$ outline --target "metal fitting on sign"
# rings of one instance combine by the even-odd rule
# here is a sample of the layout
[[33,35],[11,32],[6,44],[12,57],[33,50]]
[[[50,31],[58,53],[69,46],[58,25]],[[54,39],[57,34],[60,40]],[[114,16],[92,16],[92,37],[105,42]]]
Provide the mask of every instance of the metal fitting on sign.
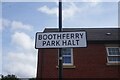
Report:
[[59,57],[59,60],[62,60],[62,57]]

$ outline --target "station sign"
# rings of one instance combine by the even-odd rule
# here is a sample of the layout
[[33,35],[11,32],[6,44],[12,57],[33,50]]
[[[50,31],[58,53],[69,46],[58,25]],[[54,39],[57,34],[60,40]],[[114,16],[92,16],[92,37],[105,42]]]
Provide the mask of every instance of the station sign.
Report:
[[43,48],[58,48],[73,47],[87,47],[86,34],[86,32],[85,31],[82,31],[78,32],[55,32],[47,33],[37,32],[36,34],[35,47],[36,49]]

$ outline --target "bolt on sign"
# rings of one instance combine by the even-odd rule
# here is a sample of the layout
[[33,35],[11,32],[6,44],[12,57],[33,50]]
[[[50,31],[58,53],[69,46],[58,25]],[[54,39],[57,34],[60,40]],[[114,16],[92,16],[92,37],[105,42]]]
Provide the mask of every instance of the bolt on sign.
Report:
[[87,47],[86,36],[86,32],[85,31],[82,31],[78,32],[57,32],[47,33],[37,32],[36,34],[35,47],[36,49],[41,48],[58,48],[73,47]]

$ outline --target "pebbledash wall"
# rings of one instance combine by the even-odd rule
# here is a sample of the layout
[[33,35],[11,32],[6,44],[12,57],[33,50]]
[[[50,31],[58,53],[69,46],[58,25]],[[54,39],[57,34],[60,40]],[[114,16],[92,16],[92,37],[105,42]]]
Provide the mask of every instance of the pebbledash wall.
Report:
[[[102,78],[108,79],[113,78],[117,80],[118,79],[120,79],[120,50],[119,46],[120,42],[120,37],[119,39],[120,33],[119,35],[120,28],[64,28],[63,31],[66,32],[81,31],[83,30],[87,32],[87,47],[85,48],[70,48],[71,50],[71,64],[64,64],[63,67],[63,76],[64,78],[73,79],[92,78],[101,78],[101,80],[102,80]],[[42,79],[53,79],[58,78],[58,49],[50,49],[46,48],[48,49],[38,49],[38,60],[37,73],[37,77],[39,80]],[[46,32],[58,32],[58,29],[56,28],[47,28],[43,31]]]

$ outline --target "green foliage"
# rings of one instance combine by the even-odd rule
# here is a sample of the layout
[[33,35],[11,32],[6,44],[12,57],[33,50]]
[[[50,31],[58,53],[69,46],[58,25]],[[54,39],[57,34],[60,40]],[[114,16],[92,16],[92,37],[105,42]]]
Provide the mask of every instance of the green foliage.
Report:
[[2,74],[1,79],[2,80],[19,80],[15,75],[11,75],[3,76]]
[[[0,74],[1,78],[0,80],[21,80],[23,79],[17,78],[18,77],[12,74],[12,75],[7,74],[9,75],[3,76],[5,75],[1,75]],[[29,80],[36,80],[36,78],[29,78]]]

